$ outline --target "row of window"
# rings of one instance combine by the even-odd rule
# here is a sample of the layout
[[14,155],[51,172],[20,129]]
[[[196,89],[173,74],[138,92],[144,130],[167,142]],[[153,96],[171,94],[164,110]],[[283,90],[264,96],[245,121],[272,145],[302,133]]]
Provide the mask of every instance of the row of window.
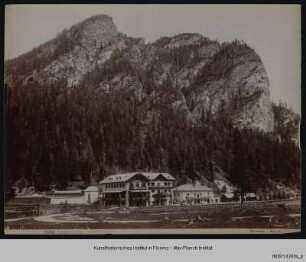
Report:
[[125,186],[125,184],[123,183],[116,183],[112,184],[106,184],[105,187],[108,188],[124,188]]
[[157,189],[159,190],[151,190],[152,193],[158,193],[165,192],[165,193],[169,192],[170,194],[171,190],[169,189],[161,190]]
[[144,183],[131,183],[131,186],[136,187],[144,187],[147,185]]
[[[108,188],[124,188],[125,186],[125,184],[123,183],[114,183],[110,184],[106,184],[105,187]],[[131,183],[131,186],[136,187],[145,187],[146,185],[146,183]],[[154,183],[154,182],[152,183],[148,183],[148,186],[163,186],[162,183],[158,182]],[[164,182],[164,186],[172,186],[171,182]]]
[[[210,194],[208,191],[206,194],[202,193],[194,193],[193,196],[198,197],[203,196],[207,195],[205,196],[210,196]],[[183,192],[174,192],[175,197],[176,196],[180,196],[182,194],[183,196]],[[192,193],[187,193],[187,197],[192,195]]]
[[170,182],[163,182],[165,183],[159,182],[155,182],[157,183],[152,182],[147,184],[150,186],[172,186],[172,183]]

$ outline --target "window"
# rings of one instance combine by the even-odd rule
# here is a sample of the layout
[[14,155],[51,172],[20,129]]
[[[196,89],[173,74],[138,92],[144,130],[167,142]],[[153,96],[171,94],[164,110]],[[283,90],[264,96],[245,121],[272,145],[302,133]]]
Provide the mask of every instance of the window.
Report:
[[145,185],[145,183],[142,183],[143,188]]

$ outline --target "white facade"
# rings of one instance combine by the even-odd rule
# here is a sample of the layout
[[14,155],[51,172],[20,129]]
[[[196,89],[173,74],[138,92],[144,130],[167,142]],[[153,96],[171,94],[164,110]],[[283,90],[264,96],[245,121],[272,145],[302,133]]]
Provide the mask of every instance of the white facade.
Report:
[[169,205],[172,199],[173,199],[172,192],[173,185],[173,181],[162,181],[156,180],[158,181],[150,182],[148,183],[148,187],[150,191],[150,205],[156,205],[154,204],[161,205]]
[[175,179],[170,175],[166,173],[144,173],[144,175],[148,177],[149,181],[148,184],[148,188],[150,192],[150,205],[169,205],[172,201],[173,200],[172,189],[174,187]]
[[97,201],[99,196],[98,193],[98,187],[94,186],[89,187],[83,191],[84,190],[80,190],[60,191],[54,191],[53,197],[51,199],[51,204],[54,205],[60,205],[64,204],[73,205],[89,205]]
[[99,191],[97,186],[90,186],[84,190],[84,197],[87,204],[91,204],[96,202],[99,198]]
[[219,203],[220,201],[220,196],[214,193],[213,189],[197,184],[185,184],[173,189],[173,197],[175,202],[178,202],[182,204],[189,205],[193,205],[212,204]]

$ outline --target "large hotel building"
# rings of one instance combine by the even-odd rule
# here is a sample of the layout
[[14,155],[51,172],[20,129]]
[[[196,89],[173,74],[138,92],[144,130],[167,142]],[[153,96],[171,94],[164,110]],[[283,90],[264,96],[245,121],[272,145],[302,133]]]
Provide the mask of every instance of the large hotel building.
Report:
[[99,192],[103,205],[109,205],[124,206],[128,207],[133,206],[166,205],[172,204],[173,199],[172,189],[176,180],[174,177],[167,173],[133,172],[135,173],[129,173],[112,175],[107,177],[99,183]]

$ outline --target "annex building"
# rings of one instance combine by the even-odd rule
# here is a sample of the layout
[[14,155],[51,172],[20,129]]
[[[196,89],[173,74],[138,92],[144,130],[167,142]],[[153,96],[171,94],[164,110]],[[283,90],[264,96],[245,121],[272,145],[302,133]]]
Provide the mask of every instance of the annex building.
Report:
[[177,187],[173,189],[173,193],[174,201],[177,203],[189,205],[199,205],[216,203],[216,204],[220,202],[220,197],[219,195],[215,193],[213,189],[206,186],[195,183],[191,184],[185,184]]

